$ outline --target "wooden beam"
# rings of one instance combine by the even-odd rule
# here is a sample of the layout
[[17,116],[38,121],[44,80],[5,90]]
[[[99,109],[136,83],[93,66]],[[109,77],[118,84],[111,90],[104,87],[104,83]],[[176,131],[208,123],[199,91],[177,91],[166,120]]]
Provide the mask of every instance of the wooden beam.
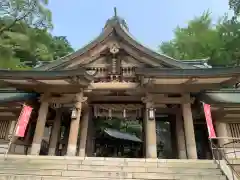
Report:
[[239,118],[226,118],[222,117],[222,118],[216,120],[219,122],[232,123],[239,123]]
[[[74,102],[75,98],[75,94],[70,94],[72,95],[64,95],[60,97],[50,97],[46,100],[50,103],[67,103]],[[40,103],[41,102],[43,101],[42,96],[40,99]]]
[[193,103],[195,99],[195,98],[178,97],[167,97],[162,94],[148,94],[147,96],[142,98],[142,99],[145,104],[145,100],[147,102],[152,101],[150,102],[154,102],[154,104],[176,104]]
[[89,96],[89,101],[94,102],[134,102],[138,101],[141,102],[141,96],[99,96],[93,95],[95,96]]
[[0,116],[0,121],[2,120],[6,121],[5,120],[13,121],[11,120],[17,120],[17,117],[15,116]]
[[183,93],[198,92],[202,90],[219,90],[220,87],[221,89],[221,85],[219,84],[174,84],[176,85],[170,84],[166,85],[162,84],[160,85],[148,84],[150,85],[145,84],[143,87],[142,91],[148,92],[151,93]]
[[156,113],[159,114],[175,114],[180,111],[180,108],[157,108],[155,105],[156,111]]
[[185,85],[191,84],[197,82],[197,78],[191,78],[187,80],[187,81],[181,84]]
[[221,86],[228,85],[234,85],[239,82],[240,78],[239,76],[236,76],[232,77],[232,78],[221,83]]
[[42,85],[47,85],[45,83],[38,81],[34,79],[28,79],[27,81],[31,83]]
[[127,82],[100,82],[98,83],[91,83],[89,87],[90,89],[107,90],[124,90],[135,89],[141,85],[139,83]]
[[240,110],[225,110],[224,112],[227,114],[239,114],[240,116]]
[[12,112],[6,111],[4,112],[0,112],[0,117],[4,117],[2,116],[7,117],[15,117],[15,114]]

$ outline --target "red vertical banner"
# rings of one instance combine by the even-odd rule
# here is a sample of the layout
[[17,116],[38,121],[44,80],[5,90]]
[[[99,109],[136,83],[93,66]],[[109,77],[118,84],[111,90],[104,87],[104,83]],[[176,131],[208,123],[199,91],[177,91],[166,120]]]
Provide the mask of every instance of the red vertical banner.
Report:
[[211,106],[208,104],[203,103],[203,106],[206,120],[209,136],[210,140],[212,138],[216,138],[216,136],[212,120],[211,111]]
[[33,108],[29,106],[25,105],[24,104],[19,117],[18,120],[15,131],[15,134],[13,135],[20,137],[24,137],[25,133],[30,117],[31,113]]

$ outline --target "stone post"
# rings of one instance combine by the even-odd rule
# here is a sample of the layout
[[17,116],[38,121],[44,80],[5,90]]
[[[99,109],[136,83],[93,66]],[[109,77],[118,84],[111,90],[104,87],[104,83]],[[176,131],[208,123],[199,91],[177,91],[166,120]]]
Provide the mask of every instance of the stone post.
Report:
[[76,119],[72,119],[71,121],[69,137],[68,142],[67,152],[67,156],[74,156],[76,155],[77,145],[78,136],[79,128],[80,119],[82,107],[82,102],[86,101],[86,98],[83,97],[83,92],[76,94],[76,100],[75,107],[77,112],[76,113]]
[[146,104],[145,109],[144,115],[145,127],[145,132],[146,150],[146,158],[157,158],[157,150],[156,133],[156,129],[155,114],[155,110],[154,113],[154,119],[150,119],[149,116],[149,109],[152,108],[153,108],[153,104],[151,100],[147,97],[142,99],[145,104]]
[[185,138],[183,123],[182,115],[179,111],[177,114],[176,112],[176,131],[177,139],[178,155],[179,159],[187,159],[186,149]]
[[61,126],[61,116],[62,114],[61,109],[56,109],[56,115],[54,120],[52,129],[50,139],[49,146],[48,155],[54,156],[56,151],[56,148],[58,140],[60,130]]
[[42,138],[44,133],[45,125],[48,112],[49,102],[47,100],[48,96],[46,95],[44,95],[42,100],[38,114],[37,122],[35,130],[35,132],[33,140],[30,154],[33,155],[39,155],[41,147]]
[[182,109],[184,121],[185,136],[186,140],[187,155],[188,159],[196,159],[198,158],[197,155],[196,143],[195,138],[194,127],[192,115],[191,104],[190,99],[190,95],[185,93],[184,98],[187,101],[182,104]]
[[86,147],[87,137],[88,133],[88,129],[89,115],[89,107],[85,107],[87,108],[84,108],[83,115],[81,119],[80,128],[81,129],[80,132],[80,141],[79,156],[84,157],[85,157]]

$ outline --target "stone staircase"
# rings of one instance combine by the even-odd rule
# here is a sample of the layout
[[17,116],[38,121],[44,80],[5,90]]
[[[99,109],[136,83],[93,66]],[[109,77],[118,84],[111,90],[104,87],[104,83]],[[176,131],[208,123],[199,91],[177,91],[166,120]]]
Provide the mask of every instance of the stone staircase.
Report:
[[5,160],[3,154],[0,158],[0,180],[6,179],[7,180],[24,180],[28,179],[35,180],[67,180],[71,179],[76,180],[86,179],[91,180],[113,180],[117,179],[132,180],[132,179],[139,180],[157,179],[160,180],[224,180],[228,179],[223,175],[221,171],[213,161],[207,160],[178,160],[148,159],[104,158],[88,157],[84,158],[78,157],[43,156],[30,156],[10,155],[9,154]]

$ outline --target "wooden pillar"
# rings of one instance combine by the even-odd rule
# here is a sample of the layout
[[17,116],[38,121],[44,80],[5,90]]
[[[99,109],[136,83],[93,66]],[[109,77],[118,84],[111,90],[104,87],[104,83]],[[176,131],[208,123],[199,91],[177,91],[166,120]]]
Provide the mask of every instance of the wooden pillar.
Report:
[[189,94],[185,94],[184,97],[185,100],[186,98],[186,102],[182,104],[182,109],[184,121],[184,126],[186,142],[187,154],[188,159],[197,159],[197,153],[195,137],[193,121],[191,106],[190,100],[190,96]]
[[145,104],[144,120],[145,122],[145,131],[146,151],[146,158],[157,158],[157,151],[156,134],[156,128],[155,115],[155,111],[153,110],[153,114],[154,118],[150,118],[149,115],[149,113],[150,109],[154,109],[153,108],[153,104],[151,100],[147,98],[144,98],[142,99]]
[[219,139],[219,145],[222,146],[230,141],[226,138],[229,137],[228,134],[228,132],[227,123],[223,122],[218,122],[217,120],[215,124],[216,128],[216,132],[218,137],[221,137],[221,139]]
[[59,135],[61,124],[61,116],[62,114],[61,109],[57,109],[56,112],[56,114],[53,125],[51,132],[50,139],[48,154],[49,155],[53,156],[55,155],[57,143]]
[[77,102],[75,103],[76,113],[76,118],[72,118],[70,128],[69,138],[68,141],[67,156],[75,156],[76,154],[77,148],[77,144],[79,129],[80,118],[82,109],[82,103],[87,100],[87,99],[83,97],[83,93],[81,92],[76,95],[76,100]]
[[31,144],[31,137],[33,128],[33,124],[30,120],[27,128],[27,132],[24,139],[24,143],[27,145],[24,147],[24,153],[26,156],[29,152],[28,153],[30,142]]
[[38,114],[37,122],[35,130],[35,132],[33,140],[30,154],[33,155],[39,155],[41,147],[42,138],[44,133],[45,125],[48,112],[49,103],[48,102],[48,96],[46,95],[44,95],[42,100]]
[[69,135],[70,129],[69,124],[67,127],[66,125],[64,130],[63,145],[65,146],[62,146],[61,153],[62,157],[64,154],[65,156],[67,152],[68,142]]
[[141,136],[142,142],[142,157],[145,158],[146,158],[146,140],[145,142],[146,136],[146,129],[145,128],[146,126],[145,115],[146,117],[145,108],[143,108],[141,109],[142,121],[142,138]]
[[94,155],[95,149],[95,132],[96,134],[93,118],[93,110],[92,106],[89,106],[89,113],[88,126],[87,137],[86,152],[86,156],[90,157]]
[[187,159],[186,148],[185,137],[183,124],[182,113],[178,112],[177,114],[176,112],[176,135],[177,139],[178,153],[178,158],[181,159]]
[[85,107],[87,108],[84,108],[83,115],[81,119],[80,128],[80,141],[79,156],[84,157],[85,157],[86,149],[87,138],[88,132],[89,115],[89,107]]

